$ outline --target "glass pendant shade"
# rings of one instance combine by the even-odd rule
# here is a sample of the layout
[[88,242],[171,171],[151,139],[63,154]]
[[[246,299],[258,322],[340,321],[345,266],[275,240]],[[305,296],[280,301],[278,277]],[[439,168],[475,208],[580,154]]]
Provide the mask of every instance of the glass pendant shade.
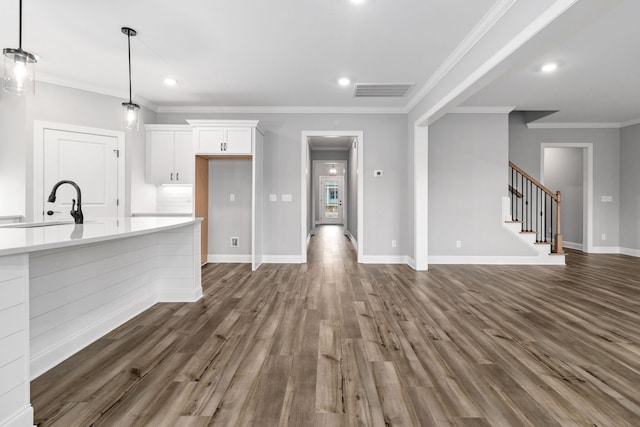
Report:
[[138,130],[139,126],[139,116],[140,108],[137,104],[130,102],[122,103],[122,124],[125,129],[134,130]]
[[34,55],[21,49],[3,48],[4,60],[4,89],[5,91],[21,95],[25,93],[35,93],[35,67],[36,59]]
[[337,175],[337,170],[335,166],[335,165],[332,164],[331,168],[328,171],[329,175]]

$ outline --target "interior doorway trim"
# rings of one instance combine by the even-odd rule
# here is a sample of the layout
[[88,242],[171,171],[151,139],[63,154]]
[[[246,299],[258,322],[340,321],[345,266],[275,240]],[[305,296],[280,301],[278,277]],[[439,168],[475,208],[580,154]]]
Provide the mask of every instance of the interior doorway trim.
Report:
[[301,131],[301,138],[301,228],[301,263],[307,263],[307,251],[308,237],[307,222],[309,211],[309,198],[312,197],[308,190],[310,180],[313,181],[309,165],[310,154],[309,137],[320,136],[341,136],[352,137],[356,138],[357,166],[356,170],[357,180],[357,262],[362,263],[364,240],[364,218],[363,208],[364,204],[364,183],[363,174],[364,142],[363,131],[348,131]]
[[554,142],[550,143],[541,143],[540,160],[540,182],[544,185],[544,152],[545,148],[582,148],[585,155],[585,160],[586,164],[583,172],[586,176],[586,183],[583,176],[584,187],[583,206],[583,251],[589,253],[594,253],[593,238],[593,196],[594,198],[593,181],[594,169],[593,162],[593,143],[565,143]]
[[125,136],[124,132],[97,128],[78,126],[69,124],[41,121],[35,120],[34,125],[33,172],[33,206],[32,215],[33,220],[42,216],[43,209],[44,181],[44,144],[45,130],[51,130],[89,134],[117,138],[118,154],[118,172],[117,177],[118,181],[117,185],[118,197],[121,202],[118,205],[118,218],[125,218],[126,193],[125,176],[126,155],[125,151]]

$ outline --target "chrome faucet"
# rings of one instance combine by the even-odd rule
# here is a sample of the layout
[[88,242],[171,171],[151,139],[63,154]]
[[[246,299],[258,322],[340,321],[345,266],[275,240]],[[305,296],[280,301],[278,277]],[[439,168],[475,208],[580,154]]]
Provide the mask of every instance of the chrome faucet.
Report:
[[76,207],[76,199],[72,199],[72,208],[70,212],[71,216],[74,218],[75,224],[83,224],[83,215],[81,207],[81,191],[79,187],[75,182],[68,180],[62,180],[55,184],[53,188],[51,193],[48,198],[48,202],[52,203],[56,201],[56,193],[59,186],[63,184],[69,184],[73,186],[76,190],[77,194],[77,210]]

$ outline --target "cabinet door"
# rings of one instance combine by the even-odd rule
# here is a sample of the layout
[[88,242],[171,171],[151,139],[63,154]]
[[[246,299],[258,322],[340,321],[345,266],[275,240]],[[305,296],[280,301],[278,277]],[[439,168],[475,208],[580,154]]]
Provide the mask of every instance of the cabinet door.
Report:
[[206,129],[198,129],[196,134],[198,139],[198,153],[205,154],[224,154],[224,128],[208,128]]
[[147,135],[147,156],[148,161],[147,168],[147,182],[154,184],[166,184],[175,183],[174,164],[174,132],[170,131],[150,131]]
[[190,184],[193,182],[193,178],[195,166],[195,156],[193,150],[193,139],[191,130],[186,132],[175,132],[174,139],[174,159],[175,183],[180,184]]
[[224,154],[252,154],[252,128],[228,128],[226,131],[226,136],[225,140],[226,146],[223,146],[224,150]]

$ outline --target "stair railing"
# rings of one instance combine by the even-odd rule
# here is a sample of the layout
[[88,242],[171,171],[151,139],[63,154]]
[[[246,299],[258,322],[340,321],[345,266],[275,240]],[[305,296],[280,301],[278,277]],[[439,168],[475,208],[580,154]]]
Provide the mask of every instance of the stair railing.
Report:
[[536,243],[551,244],[551,253],[564,254],[560,222],[561,204],[561,197],[560,190],[554,193],[514,164],[509,161],[509,172],[510,176],[509,189],[511,196],[511,216],[513,221],[522,222],[522,232],[536,233]]

